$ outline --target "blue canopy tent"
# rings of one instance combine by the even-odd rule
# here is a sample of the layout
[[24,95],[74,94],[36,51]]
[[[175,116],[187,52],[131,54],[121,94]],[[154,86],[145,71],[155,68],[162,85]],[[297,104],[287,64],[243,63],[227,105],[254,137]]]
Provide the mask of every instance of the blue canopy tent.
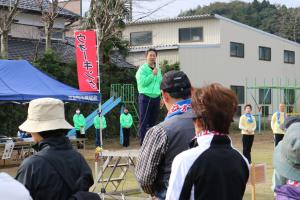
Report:
[[98,103],[99,103],[100,99],[100,95],[95,92],[80,92],[79,90],[62,83],[50,77],[33,66],[27,61],[23,60],[0,60],[0,101],[27,102],[34,99],[39,98],[47,97],[56,98],[66,102]]

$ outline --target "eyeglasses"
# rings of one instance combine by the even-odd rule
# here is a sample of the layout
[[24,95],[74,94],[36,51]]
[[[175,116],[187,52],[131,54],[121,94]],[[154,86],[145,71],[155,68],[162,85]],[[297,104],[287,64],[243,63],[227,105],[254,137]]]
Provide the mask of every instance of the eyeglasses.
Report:
[[196,116],[191,119],[194,121],[196,121],[198,119],[203,119],[203,117],[201,116]]

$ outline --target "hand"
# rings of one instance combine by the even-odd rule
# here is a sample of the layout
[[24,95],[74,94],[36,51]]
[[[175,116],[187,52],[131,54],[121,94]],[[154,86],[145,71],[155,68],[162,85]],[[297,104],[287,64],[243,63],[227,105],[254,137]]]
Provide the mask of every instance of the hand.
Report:
[[281,124],[279,128],[282,130],[284,130],[285,127],[284,124]]
[[157,75],[158,70],[159,69],[155,68],[153,70],[153,75]]

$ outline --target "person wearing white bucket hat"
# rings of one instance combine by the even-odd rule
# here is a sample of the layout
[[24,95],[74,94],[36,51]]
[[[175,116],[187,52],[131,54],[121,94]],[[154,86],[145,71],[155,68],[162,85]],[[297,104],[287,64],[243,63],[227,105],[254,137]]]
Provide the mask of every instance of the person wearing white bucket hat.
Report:
[[276,196],[276,200],[300,200],[300,123],[296,122],[289,126],[282,141],[276,146],[274,153],[273,161],[273,165],[275,169],[275,174],[274,185],[276,186],[275,190]]
[[62,200],[69,199],[79,192],[87,192],[93,184],[93,179],[92,172],[90,168],[82,155],[72,148],[70,141],[66,136],[68,130],[74,128],[65,120],[64,107],[63,102],[57,99],[49,98],[33,99],[29,104],[27,120],[23,124],[19,126],[20,130],[24,131],[32,135],[33,140],[37,143],[33,147],[37,152],[37,153],[23,161],[17,172],[16,178],[19,182],[23,183],[35,200],[47,200],[58,199]]

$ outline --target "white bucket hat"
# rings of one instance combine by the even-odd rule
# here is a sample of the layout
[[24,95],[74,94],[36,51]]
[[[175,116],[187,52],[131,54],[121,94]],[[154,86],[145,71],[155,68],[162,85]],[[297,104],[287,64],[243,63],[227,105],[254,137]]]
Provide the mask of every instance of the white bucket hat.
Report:
[[29,133],[36,133],[44,131],[54,130],[61,129],[72,129],[73,127],[65,120],[64,105],[62,101],[57,99],[49,98],[39,98],[41,99],[36,99],[31,101],[29,104],[27,120],[21,125],[19,127],[20,130],[25,131]]

